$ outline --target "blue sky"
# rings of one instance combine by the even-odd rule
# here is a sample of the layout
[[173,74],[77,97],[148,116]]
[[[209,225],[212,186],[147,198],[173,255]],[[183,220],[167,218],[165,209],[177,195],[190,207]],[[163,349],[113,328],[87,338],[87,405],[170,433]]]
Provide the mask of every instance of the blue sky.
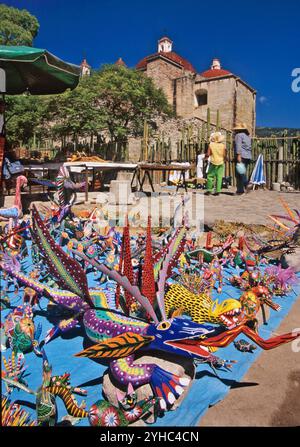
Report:
[[92,68],[97,68],[103,63],[113,63],[121,56],[128,66],[134,66],[141,58],[156,51],[157,40],[166,33],[174,42],[174,50],[192,63],[199,72],[208,68],[213,57],[219,57],[223,67],[238,75],[257,90],[257,125],[300,128],[300,93],[294,93],[291,88],[293,68],[300,67],[300,37],[299,28],[300,2],[296,0],[245,0],[216,0],[212,1],[190,0],[36,0],[8,0],[1,3],[27,9],[39,19],[41,31],[33,44],[37,47],[45,48],[67,61],[79,64],[85,55]]

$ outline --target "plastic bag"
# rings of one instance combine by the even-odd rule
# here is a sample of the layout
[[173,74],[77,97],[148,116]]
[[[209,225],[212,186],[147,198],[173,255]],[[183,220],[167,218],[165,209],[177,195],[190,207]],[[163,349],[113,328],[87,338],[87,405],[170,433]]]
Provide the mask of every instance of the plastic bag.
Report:
[[5,179],[10,179],[12,175],[17,174],[24,172],[24,168],[20,161],[12,162],[7,158],[5,158],[3,166],[3,175]]

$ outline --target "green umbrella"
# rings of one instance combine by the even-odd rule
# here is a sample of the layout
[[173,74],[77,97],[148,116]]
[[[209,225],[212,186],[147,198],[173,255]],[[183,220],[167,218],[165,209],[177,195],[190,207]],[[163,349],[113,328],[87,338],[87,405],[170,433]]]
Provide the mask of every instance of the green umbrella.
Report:
[[[43,49],[39,49],[25,46],[6,46],[0,45],[0,94],[6,94],[11,95],[20,94],[27,92],[33,95],[54,94],[61,93],[68,89],[73,89],[78,85],[80,74],[80,67],[76,65],[70,64],[65,62]],[[1,132],[5,130],[1,118],[0,121],[0,196],[2,192],[2,171],[4,155],[5,139]],[[0,104],[0,118],[4,116],[3,104]]]
[[3,69],[6,75],[6,89],[5,93],[11,95],[28,92],[34,95],[63,93],[67,88],[74,89],[79,82],[80,70],[79,66],[67,63],[45,50],[24,46],[6,46],[0,45],[0,69]]

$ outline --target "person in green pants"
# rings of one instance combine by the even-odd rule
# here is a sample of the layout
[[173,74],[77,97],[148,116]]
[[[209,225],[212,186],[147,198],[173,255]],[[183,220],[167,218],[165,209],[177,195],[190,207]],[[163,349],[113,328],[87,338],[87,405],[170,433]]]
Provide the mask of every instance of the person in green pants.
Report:
[[214,195],[217,196],[220,194],[222,187],[222,181],[224,174],[225,169],[226,149],[224,142],[224,137],[221,132],[213,132],[210,138],[210,142],[206,156],[206,158],[210,157],[210,162],[209,169],[207,175],[206,191],[205,195],[209,195],[212,194],[214,187],[214,183],[216,183],[215,187],[216,191]]

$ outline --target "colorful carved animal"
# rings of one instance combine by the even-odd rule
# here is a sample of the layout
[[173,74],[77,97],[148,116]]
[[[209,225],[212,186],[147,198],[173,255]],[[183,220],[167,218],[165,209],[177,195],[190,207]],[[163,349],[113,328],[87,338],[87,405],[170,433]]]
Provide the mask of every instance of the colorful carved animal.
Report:
[[98,290],[89,290],[85,273],[77,262],[72,259],[54,242],[35,209],[33,209],[33,222],[35,242],[43,253],[45,261],[64,290],[52,290],[3,264],[2,268],[22,283],[36,290],[50,299],[74,311],[74,318],[61,324],[50,333],[46,341],[48,341],[59,332],[73,327],[82,320],[87,336],[97,343],[81,352],[77,356],[110,359],[110,370],[114,378],[123,386],[131,383],[135,387],[148,383],[151,385],[154,395],[160,398],[160,406],[165,409],[175,401],[183,391],[189,380],[166,371],[155,364],[142,364],[135,361],[135,352],[144,349],[166,352],[172,355],[181,356],[197,361],[206,361],[213,365],[224,365],[223,361],[209,352],[210,347],[224,347],[234,341],[237,336],[243,333],[264,349],[271,349],[300,337],[300,331],[286,334],[265,340],[244,324],[230,329],[204,324],[200,324],[181,318],[168,319],[165,313],[164,304],[165,284],[170,263],[174,255],[174,246],[177,242],[176,236],[171,242],[162,262],[157,287],[157,303],[160,314],[160,321],[147,298],[143,296],[138,287],[131,284],[127,278],[79,252],[74,253],[118,284],[135,298],[151,318],[150,322],[124,315],[116,309],[114,292],[106,294]]
[[9,208],[1,208],[0,211],[0,217],[7,219],[12,219],[16,222],[20,217],[22,217],[23,212],[22,211],[21,192],[22,188],[27,186],[27,178],[22,175],[17,177],[16,183],[16,187],[14,203],[13,207]]
[[1,426],[12,426],[16,427],[25,426],[36,426],[36,421],[32,421],[29,413],[22,409],[20,405],[19,405],[14,402],[10,402],[7,397],[1,397]]
[[247,352],[254,353],[252,352],[258,348],[253,344],[250,343],[243,339],[234,342],[234,347],[235,345],[236,349],[242,352]]
[[[3,356],[3,361],[4,367],[1,371],[1,378],[7,378],[18,382],[26,386],[27,386],[27,382],[25,381],[24,376],[27,366],[25,366],[25,361],[22,354],[18,354],[16,362],[16,356],[13,351],[10,358],[6,359]],[[6,389],[8,393],[11,393],[13,388],[6,383]]]
[[57,418],[56,397],[60,397],[63,401],[68,414],[73,420],[88,418],[91,426],[126,426],[145,416],[157,403],[159,399],[153,397],[137,401],[137,396],[131,384],[129,384],[126,392],[117,391],[118,407],[115,406],[104,400],[100,400],[93,404],[88,412],[86,410],[84,401],[79,407],[73,394],[86,395],[86,391],[79,388],[70,386],[70,374],[68,373],[58,376],[52,376],[52,367],[49,363],[44,350],[43,352],[43,379],[42,384],[36,392],[27,387],[25,384],[20,382],[17,378],[6,377],[2,378],[9,388],[16,387],[36,396],[36,408],[38,425],[45,425],[52,426],[57,424]]
[[247,247],[253,254],[262,255],[266,258],[275,259],[281,259],[283,255],[288,253],[292,249],[299,245],[300,225],[300,209],[291,209],[289,205],[282,199],[279,199],[286,213],[282,215],[270,215],[269,217],[275,226],[270,228],[274,237],[269,240],[263,239],[257,235],[252,235],[251,239],[246,237],[245,240]]
[[144,417],[149,412],[152,407],[155,407],[159,399],[151,397],[137,402],[137,395],[135,392],[131,383],[128,384],[127,392],[123,392],[117,391],[118,407],[115,406],[104,400],[100,400],[91,406],[88,417],[91,426],[104,426],[108,427],[127,426]]
[[291,291],[293,285],[299,282],[299,278],[296,276],[295,271],[292,267],[282,268],[280,264],[277,266],[273,266],[267,267],[265,271],[266,281],[269,287],[275,295],[279,295],[281,296],[285,295]]
[[40,184],[49,188],[53,188],[57,190],[57,195],[56,200],[52,201],[52,215],[50,219],[52,224],[60,224],[67,216],[71,214],[71,209],[76,199],[76,191],[81,190],[85,187],[85,182],[78,183],[71,181],[70,173],[67,167],[61,166],[58,171],[55,182],[49,180],[43,179],[42,180],[36,179],[32,179],[33,182]]
[[257,330],[257,315],[262,306],[265,304],[276,310],[280,310],[280,306],[272,301],[272,296],[267,287],[261,286],[257,286],[242,294],[239,301],[234,299],[225,299],[223,302],[213,301],[208,294],[204,293],[197,294],[193,293],[183,286],[179,284],[172,284],[167,291],[165,297],[165,308],[168,317],[173,309],[178,317],[182,312],[192,317],[192,320],[198,323],[213,323],[220,324],[230,329],[241,324],[245,324],[249,321],[253,322],[253,328]]
[[4,382],[10,386],[16,387],[28,393],[36,396],[36,408],[38,425],[47,425],[52,426],[56,424],[57,418],[56,397],[60,397],[63,401],[68,414],[77,418],[83,418],[88,416],[88,413],[83,406],[78,406],[74,397],[74,393],[82,395],[87,395],[86,391],[79,388],[70,387],[70,374],[66,373],[58,376],[52,376],[52,367],[49,363],[44,350],[43,351],[43,374],[42,383],[38,390],[34,391],[18,381],[5,378],[3,378]]
[[22,305],[24,306],[19,306],[9,313],[3,324],[4,334],[4,339],[2,342],[4,346],[7,339],[11,348],[15,354],[21,353],[23,354],[28,352],[33,349],[36,355],[41,355],[39,348],[39,338],[41,334],[42,328],[40,324],[35,328],[32,309],[30,305]]
[[[241,295],[240,300],[245,313],[249,319],[254,318],[261,306],[265,304],[274,310],[278,311],[282,308],[280,305],[272,301],[272,294],[268,288],[264,286],[257,286],[250,289],[246,291]],[[248,301],[256,302],[256,308],[255,312],[246,311],[246,307],[248,307]]]
[[238,325],[239,324],[242,307],[240,302],[234,299],[227,299],[219,303],[218,300],[214,301],[205,292],[197,295],[191,292],[186,288],[179,284],[173,284],[169,286],[164,299],[166,315],[170,317],[171,310],[180,310],[191,317],[194,322],[199,323],[211,323],[220,324],[230,329]]
[[203,257],[204,261],[209,263],[210,262],[216,257],[221,257],[224,251],[230,248],[234,241],[234,238],[230,235],[225,241],[225,242],[217,246],[215,246],[211,248],[205,247],[207,248],[198,248],[194,250],[187,253],[187,258],[198,258],[200,254]]

